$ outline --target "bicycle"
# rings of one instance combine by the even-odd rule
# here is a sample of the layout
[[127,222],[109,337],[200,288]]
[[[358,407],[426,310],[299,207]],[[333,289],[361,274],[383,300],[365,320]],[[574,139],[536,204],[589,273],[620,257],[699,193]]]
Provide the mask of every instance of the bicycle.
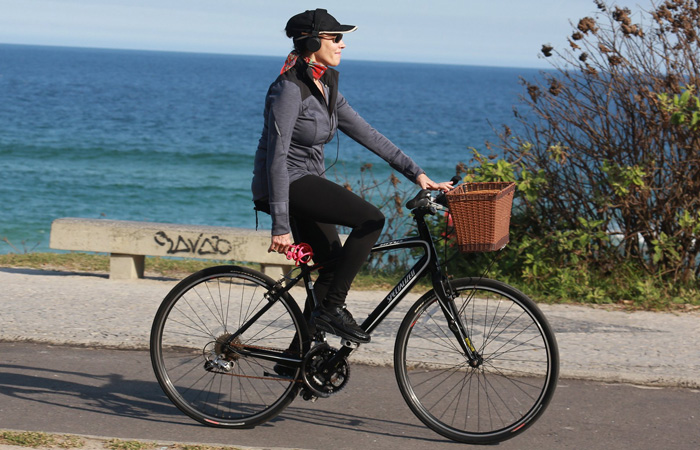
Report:
[[[397,332],[394,350],[394,372],[401,393],[412,412],[427,426],[446,438],[465,443],[484,444],[501,442],[522,433],[540,417],[551,400],[558,380],[559,358],[555,335],[540,309],[526,295],[505,283],[480,277],[449,280],[443,270],[425,217],[447,209],[444,193],[434,199],[426,190],[407,203],[414,217],[418,235],[376,244],[372,252],[405,249],[423,250],[422,256],[360,325],[370,334],[424,275],[431,277],[433,289],[421,296],[408,311]],[[290,290],[303,280],[308,301],[315,300],[311,275],[321,264],[309,265],[308,258],[278,281],[255,270],[232,265],[208,268],[193,274],[178,283],[164,299],[153,321],[150,343],[151,360],[158,382],[171,401],[184,413],[200,423],[215,427],[250,428],[274,418],[300,394],[306,401],[327,397],[341,390],[347,383],[349,372],[348,357],[359,345],[342,339],[340,350],[329,346],[324,335],[305,319]]]

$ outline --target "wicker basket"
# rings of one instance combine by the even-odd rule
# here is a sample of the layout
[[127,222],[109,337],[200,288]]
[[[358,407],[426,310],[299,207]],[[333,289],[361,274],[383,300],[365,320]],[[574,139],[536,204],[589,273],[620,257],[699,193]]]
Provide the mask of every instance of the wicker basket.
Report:
[[516,184],[512,182],[486,182],[484,183],[467,183],[459,185],[447,194],[447,198],[455,229],[460,252],[484,252],[500,250],[509,242],[509,228],[512,202]]

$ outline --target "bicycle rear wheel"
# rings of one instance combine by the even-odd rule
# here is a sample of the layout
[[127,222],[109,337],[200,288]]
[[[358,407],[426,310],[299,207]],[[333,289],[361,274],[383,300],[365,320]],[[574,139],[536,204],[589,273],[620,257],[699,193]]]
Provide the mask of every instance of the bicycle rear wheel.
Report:
[[451,283],[456,295],[455,302],[461,320],[472,344],[484,361],[476,367],[471,366],[455,335],[451,330],[434,291],[429,292],[418,300],[408,312],[399,329],[395,347],[395,371],[400,390],[408,405],[421,421],[438,433],[455,441],[473,444],[486,444],[500,442],[521,433],[541,415],[552,398],[557,383],[559,360],[557,345],[553,331],[540,310],[526,295],[503,283],[487,279],[459,279]]
[[[154,319],[151,334],[150,348],[152,364],[159,383],[170,400],[185,414],[206,425],[224,427],[251,427],[271,419],[284,409],[299,392],[299,368],[294,377],[280,377],[274,371],[275,357],[290,356],[285,352],[295,340],[294,348],[303,350],[302,342],[307,336],[306,327],[297,304],[287,294],[271,302],[265,295],[275,283],[272,279],[256,271],[236,266],[220,266],[202,270],[181,281],[164,299]],[[251,351],[264,354],[266,358],[251,355]],[[238,334],[244,324],[251,326]],[[261,315],[255,319],[250,319],[257,314]]]

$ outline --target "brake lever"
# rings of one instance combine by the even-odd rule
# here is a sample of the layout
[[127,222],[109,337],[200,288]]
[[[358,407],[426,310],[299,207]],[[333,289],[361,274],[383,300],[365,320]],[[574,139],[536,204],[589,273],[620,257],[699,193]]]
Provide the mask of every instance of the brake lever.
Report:
[[411,210],[415,209],[415,208],[428,205],[430,201],[430,191],[426,189],[421,189],[415,197],[406,203],[406,207]]

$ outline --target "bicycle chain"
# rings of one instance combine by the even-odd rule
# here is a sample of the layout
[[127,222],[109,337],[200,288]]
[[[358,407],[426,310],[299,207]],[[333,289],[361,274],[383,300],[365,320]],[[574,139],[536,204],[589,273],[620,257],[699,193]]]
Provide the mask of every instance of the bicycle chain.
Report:
[[[255,376],[232,373],[220,370],[212,370],[213,373],[243,378],[252,379],[274,380],[279,381],[286,381],[299,383],[303,383],[303,379],[292,379],[288,377]],[[284,352],[284,350],[276,348],[237,343],[233,345],[228,344],[226,349],[228,352],[237,353],[235,349],[243,348],[247,348],[261,350]],[[219,338],[214,342],[215,346],[220,345]],[[236,353],[235,362],[242,356]]]
[[[350,369],[347,359],[343,358],[339,365],[331,372],[321,372],[323,365],[339,351],[324,343],[313,348],[305,355],[302,365],[301,379],[293,379],[288,377],[262,376],[246,375],[218,369],[210,370],[214,373],[249,379],[284,381],[304,384],[305,388],[317,397],[326,398],[342,390],[347,384],[350,374]],[[216,357],[223,356],[226,361],[235,362],[242,356],[236,350],[244,348],[259,350],[273,351],[281,353],[285,351],[279,348],[242,344],[238,338],[229,344],[224,344],[230,335],[223,334],[213,342]],[[205,351],[205,359],[207,358]]]

